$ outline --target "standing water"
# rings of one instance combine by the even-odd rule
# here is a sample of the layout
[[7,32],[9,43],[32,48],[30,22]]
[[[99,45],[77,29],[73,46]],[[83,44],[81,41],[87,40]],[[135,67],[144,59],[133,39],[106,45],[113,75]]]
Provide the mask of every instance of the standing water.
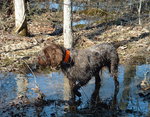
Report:
[[[101,77],[101,85],[98,96],[97,95],[95,104],[91,104],[92,97],[95,87],[95,80],[93,77],[87,85],[83,87],[79,90],[82,95],[80,99],[77,96],[76,100],[77,102],[80,100],[80,104],[74,105],[69,102],[70,96],[69,84],[67,80],[62,73],[55,72],[48,74],[42,74],[36,73],[36,81],[41,93],[45,94],[45,103],[41,104],[37,104],[36,99],[38,95],[34,89],[36,85],[34,77],[32,74],[20,74],[12,73],[0,74],[0,116],[35,116],[33,117],[40,116],[72,116],[72,114],[75,116],[121,116],[119,117],[126,116],[131,116],[129,117],[138,116],[150,116],[150,96],[148,95],[144,97],[140,97],[139,92],[141,91],[136,87],[146,76],[146,80],[149,81],[150,75],[149,70],[150,72],[150,64],[148,65],[142,64],[144,65],[125,65],[127,66],[120,65],[119,68],[118,78],[119,82],[119,91],[116,95],[115,91],[115,87],[113,79],[107,69],[104,69],[102,73],[100,73]],[[73,109],[70,108],[73,107]]]

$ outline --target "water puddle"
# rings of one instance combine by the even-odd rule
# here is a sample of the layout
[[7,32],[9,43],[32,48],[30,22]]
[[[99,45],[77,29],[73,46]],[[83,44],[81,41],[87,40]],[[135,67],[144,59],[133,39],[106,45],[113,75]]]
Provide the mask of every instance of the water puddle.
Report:
[[[45,2],[42,2],[41,5],[41,9],[43,9],[47,7],[49,8],[47,9],[49,9],[56,12],[56,11],[61,10],[62,12],[63,8],[63,3],[47,2],[49,3]],[[78,5],[77,2],[73,2],[72,10],[73,12],[76,11],[81,11],[85,9],[85,5],[83,4]],[[85,25],[93,23],[93,21],[91,20],[79,20],[81,21],[73,22],[73,24],[71,25],[76,26],[74,25],[84,24]]]
[[41,9],[42,9],[48,6],[50,10],[55,9],[55,10],[59,10],[60,6],[59,4],[52,2],[46,3],[48,2],[42,2],[41,5]]
[[[62,2],[57,3],[55,2],[42,2],[41,5],[41,9],[46,8],[46,7],[51,10],[54,9],[56,10],[54,11],[62,10],[64,6],[64,3]],[[72,9],[72,11],[80,11],[85,9],[85,5],[83,3],[81,4],[76,3],[78,2],[73,2]]]
[[[71,97],[70,96],[69,84],[68,81],[61,72],[55,72],[48,74],[44,74],[36,73],[36,81],[41,93],[45,94],[45,100],[49,100],[41,106],[36,105],[35,101],[38,95],[33,89],[36,86],[34,76],[31,74],[23,75],[25,74],[6,73],[8,74],[0,74],[0,115],[3,116],[62,116],[71,116],[72,109],[70,109],[71,105],[68,102]],[[101,75],[101,86],[97,98],[97,104],[92,106],[91,102],[92,98],[95,87],[95,80],[93,77],[87,85],[83,87],[79,90],[82,95],[80,100],[81,103],[75,107],[73,106],[74,115],[86,116],[90,115],[101,116],[108,116],[118,115],[116,116],[149,116],[150,106],[150,100],[145,99],[148,97],[139,97],[139,90],[136,86],[144,79],[146,73],[147,79],[149,82],[150,74],[145,72],[150,71],[150,65],[145,65],[133,66],[129,65],[125,66],[121,65],[119,67],[118,79],[120,84],[119,85],[119,91],[116,95],[115,91],[115,87],[114,82],[112,78],[107,69],[104,69]],[[19,102],[18,99],[19,96],[22,96],[25,101]],[[78,101],[79,97],[75,100]],[[13,101],[16,104],[12,104]],[[111,109],[112,107],[116,110]]]
[[81,24],[88,25],[94,22],[91,20],[81,20],[77,22],[73,22],[72,26],[73,24],[73,26]]

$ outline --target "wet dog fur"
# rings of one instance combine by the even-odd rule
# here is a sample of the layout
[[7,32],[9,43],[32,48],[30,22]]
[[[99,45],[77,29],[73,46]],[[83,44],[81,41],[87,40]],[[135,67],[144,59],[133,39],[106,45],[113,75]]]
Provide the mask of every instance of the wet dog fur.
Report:
[[[95,78],[95,84],[100,84],[101,79],[100,78],[99,73],[101,69],[105,66],[107,66],[109,70],[112,75],[113,79],[115,83],[116,88],[120,87],[119,86],[119,83],[117,79],[118,65],[119,59],[116,47],[114,44],[106,43],[95,45],[86,49],[79,49],[81,50],[75,49],[69,49],[70,54],[69,56],[69,60],[66,62],[64,62],[65,57],[66,55],[66,51],[67,49],[57,44],[51,43],[53,44],[51,44],[43,49],[43,56],[38,57],[38,63],[43,66],[45,67],[47,66],[56,67],[60,67],[65,76],[69,79],[69,83],[71,87],[71,90],[75,97],[75,95],[76,95],[80,97],[81,95],[81,93],[77,90],[79,89],[83,86],[86,85],[93,75]],[[76,81],[78,81],[77,85],[76,82]]]

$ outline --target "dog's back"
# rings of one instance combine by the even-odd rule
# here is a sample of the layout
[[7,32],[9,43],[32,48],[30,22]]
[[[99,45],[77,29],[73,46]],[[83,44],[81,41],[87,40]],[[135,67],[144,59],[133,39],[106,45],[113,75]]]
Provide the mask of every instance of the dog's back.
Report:
[[78,51],[70,50],[70,57],[72,58],[73,64],[69,66],[67,67],[69,68],[64,67],[64,63],[62,69],[62,70],[70,79],[82,81],[80,80],[90,80],[91,78],[95,73],[100,71],[102,67],[107,66],[111,72],[111,73],[114,72],[116,73],[117,72],[118,64],[119,60],[117,51],[115,47],[111,44],[108,44],[107,43],[103,44],[95,45],[89,48],[85,49],[77,50]]

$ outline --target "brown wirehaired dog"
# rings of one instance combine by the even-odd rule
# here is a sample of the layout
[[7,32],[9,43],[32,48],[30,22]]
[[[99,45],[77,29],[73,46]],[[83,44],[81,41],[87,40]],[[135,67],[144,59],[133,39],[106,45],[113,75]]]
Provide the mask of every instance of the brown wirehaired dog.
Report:
[[[81,50],[73,49],[68,49],[68,50],[62,46],[55,44],[51,43],[53,44],[51,44],[43,49],[44,56],[38,57],[38,63],[41,65],[45,67],[47,66],[56,67],[60,66],[61,69],[64,74],[65,75],[66,75],[69,80],[70,85],[73,92],[75,94],[80,97],[82,95],[81,94],[78,90],[80,87],[88,83],[92,76],[95,76],[95,84],[96,84],[100,83],[100,79],[99,72],[102,68],[102,67],[107,66],[113,77],[115,84],[116,88],[120,87],[119,86],[119,83],[117,79],[118,65],[119,60],[118,55],[116,48],[119,45],[115,46],[114,44],[106,43],[92,46],[92,47],[85,49],[79,49]],[[76,84],[76,81],[78,81],[78,84]]]

